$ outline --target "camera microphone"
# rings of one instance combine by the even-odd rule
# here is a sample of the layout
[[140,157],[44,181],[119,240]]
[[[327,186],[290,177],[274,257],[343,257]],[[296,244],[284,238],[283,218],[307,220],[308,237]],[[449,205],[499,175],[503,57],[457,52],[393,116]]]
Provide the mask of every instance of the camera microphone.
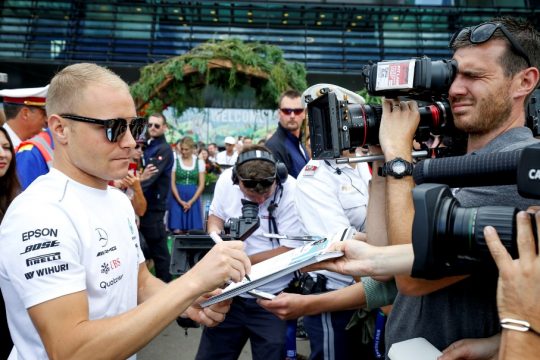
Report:
[[413,177],[416,184],[431,183],[445,184],[452,188],[471,187],[517,184],[519,195],[530,198],[540,198],[540,143],[519,150],[495,153],[430,159],[423,160],[414,166]]
[[342,174],[342,170],[338,167],[335,167],[335,168],[331,165],[329,161],[325,159],[324,161],[330,168],[334,170],[334,171],[337,175],[341,175]]

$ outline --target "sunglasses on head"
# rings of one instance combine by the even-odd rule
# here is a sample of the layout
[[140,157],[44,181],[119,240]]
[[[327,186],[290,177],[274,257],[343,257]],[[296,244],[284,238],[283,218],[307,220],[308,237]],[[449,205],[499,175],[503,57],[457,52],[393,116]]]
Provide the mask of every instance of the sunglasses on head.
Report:
[[156,129],[160,129],[161,127],[161,125],[156,123],[148,123],[148,128],[150,128],[154,127]]
[[296,109],[288,108],[282,108],[279,110],[285,114],[285,115],[289,115],[294,112],[295,115],[299,115],[303,113],[304,109],[302,108],[294,108]]
[[251,189],[255,188],[259,183],[264,188],[266,188],[272,186],[276,179],[276,176],[269,177],[260,179],[245,179],[239,176],[238,177],[238,178],[246,188]]
[[[108,119],[104,120],[86,117],[70,114],[60,114],[61,117],[75,121],[96,124],[104,127],[107,139],[111,142],[117,142],[120,137],[124,135],[128,127],[134,139],[139,138],[145,131],[148,120],[142,117]],[[128,119],[131,119],[131,121],[128,126]]]
[[500,30],[508,40],[514,52],[525,60],[530,68],[531,62],[528,55],[523,48],[511,33],[506,28],[503,24],[492,22],[487,22],[476,26],[464,28],[454,34],[450,41],[450,47],[452,47],[455,41],[459,38],[461,39],[468,35],[469,41],[474,44],[481,44],[491,39],[496,30]]

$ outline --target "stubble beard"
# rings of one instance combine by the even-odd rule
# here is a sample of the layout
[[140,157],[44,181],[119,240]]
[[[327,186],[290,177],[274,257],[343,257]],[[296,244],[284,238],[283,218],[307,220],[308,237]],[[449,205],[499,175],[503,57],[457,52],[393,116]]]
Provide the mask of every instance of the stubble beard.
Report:
[[508,120],[512,110],[512,105],[509,94],[507,90],[501,90],[502,93],[496,94],[491,93],[490,95],[476,101],[477,108],[473,109],[474,114],[470,115],[470,120],[465,122],[461,122],[458,115],[455,120],[456,127],[472,136],[476,137],[484,135],[502,126]]

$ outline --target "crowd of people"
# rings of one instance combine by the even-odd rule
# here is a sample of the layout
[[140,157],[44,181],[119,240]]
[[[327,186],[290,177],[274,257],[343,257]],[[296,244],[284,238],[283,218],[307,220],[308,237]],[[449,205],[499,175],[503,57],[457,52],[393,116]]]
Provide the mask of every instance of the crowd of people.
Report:
[[[65,67],[44,88],[1,90],[7,122],[0,129],[0,288],[2,292],[1,334],[0,357],[12,359],[83,358],[131,358],[176,318],[189,318],[204,325],[196,359],[236,359],[249,339],[254,360],[281,360],[294,355],[288,347],[291,329],[301,317],[310,341],[311,360],[388,358],[392,344],[421,337],[443,352],[438,359],[535,359],[540,348],[540,312],[535,304],[540,295],[540,261],[538,250],[540,212],[530,222],[538,201],[521,197],[515,185],[454,188],[453,194],[463,208],[496,205],[514,206],[520,210],[516,217],[518,257],[513,260],[499,239],[497,224],[481,229],[499,272],[488,266],[465,275],[440,276],[437,281],[412,277],[416,254],[413,245],[413,140],[421,118],[415,100],[383,99],[378,143],[365,150],[382,156],[370,163],[311,159],[309,145],[302,142],[306,111],[301,92],[286,90],[277,101],[279,118],[276,132],[263,144],[226,135],[221,153],[216,143],[202,144],[187,135],[172,145],[164,138],[169,126],[162,112],[139,118],[127,84],[112,71],[94,64],[81,63]],[[540,34],[527,22],[505,17],[458,31],[450,42],[458,68],[448,93],[455,126],[467,134],[467,156],[514,151],[539,142],[525,125],[524,106],[540,79]],[[276,298],[261,300],[247,293],[205,308],[198,305],[230,282],[244,279],[253,265],[303,245],[302,241],[283,238],[277,234],[331,236],[344,228],[355,228],[354,237],[331,244],[345,255],[313,265],[303,273],[288,274],[258,288]],[[219,242],[185,274],[174,279],[169,270],[171,259],[166,237],[198,230],[221,234],[228,220],[241,217],[245,204],[258,208],[259,226],[244,239]],[[201,199],[208,173],[218,177],[206,221]],[[347,150],[341,156],[352,157],[356,154]]]

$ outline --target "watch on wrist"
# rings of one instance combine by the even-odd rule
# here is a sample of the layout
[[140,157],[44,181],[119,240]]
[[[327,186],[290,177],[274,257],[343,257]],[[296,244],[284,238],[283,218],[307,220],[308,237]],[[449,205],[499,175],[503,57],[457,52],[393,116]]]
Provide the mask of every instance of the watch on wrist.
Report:
[[388,175],[393,177],[397,179],[402,178],[405,176],[409,176],[413,174],[413,165],[412,163],[401,158],[398,157],[385,163],[384,163],[382,167],[379,167],[378,171],[378,175],[384,177]]

